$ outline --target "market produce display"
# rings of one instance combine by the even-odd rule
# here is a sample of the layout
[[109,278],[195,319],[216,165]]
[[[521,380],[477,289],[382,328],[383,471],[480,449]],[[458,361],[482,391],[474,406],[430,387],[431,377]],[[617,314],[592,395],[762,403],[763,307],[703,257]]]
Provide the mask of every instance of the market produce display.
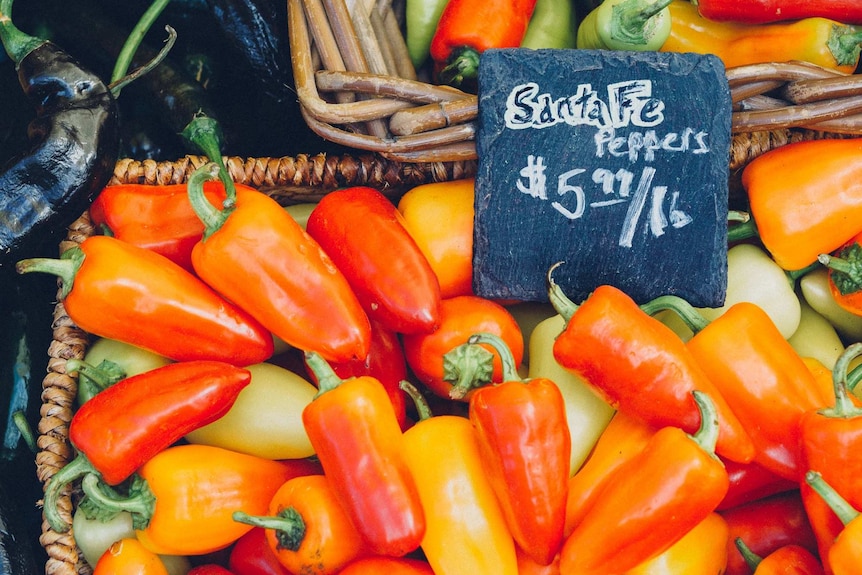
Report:
[[[641,302],[610,282],[575,302],[555,280],[565,261],[546,271],[547,301],[494,300],[474,291],[474,181],[468,169],[455,179],[398,187],[343,184],[310,200],[279,201],[267,176],[239,176],[225,152],[235,125],[214,106],[172,117],[174,134],[200,163],[173,181],[122,181],[108,172],[126,152],[126,116],[118,110],[148,72],[115,68],[108,83],[11,21],[12,0],[0,0],[0,37],[28,95],[38,94],[35,156],[25,156],[0,176],[10,178],[9,212],[22,216],[3,250],[18,282],[47,276],[57,287],[48,364],[34,446],[43,496],[39,502],[46,573],[213,575],[456,575],[645,575],[798,573],[843,575],[862,573],[862,455],[862,312],[859,262],[862,237],[862,151],[853,113],[841,114],[843,131],[816,132],[824,114],[738,164],[728,206],[727,287],[724,306],[700,309],[674,293]],[[696,52],[720,57],[733,84],[735,67],[775,65],[767,83],[804,68],[818,81],[832,77],[850,107],[862,43],[862,15],[855,3],[773,1],[739,12],[738,4],[713,0],[606,0],[597,4],[565,0],[407,0],[400,4],[399,39],[416,73],[405,101],[414,105],[424,81],[460,105],[474,96],[481,54],[490,48]],[[262,94],[280,105],[292,105],[286,61],[299,66],[313,54],[289,54],[287,13],[314,3],[210,0],[182,8],[212,15],[258,75]],[[94,124],[74,131],[56,162],[42,155],[65,114],[86,112]],[[65,235],[58,254],[45,254],[31,234]],[[177,41],[172,32],[163,50],[138,54],[156,70]],[[374,74],[355,72],[357,110],[376,99],[360,87]],[[389,3],[356,27],[371,30],[393,16]],[[313,58],[330,59],[324,30],[316,30]],[[155,2],[137,23],[153,26],[168,3]],[[764,110],[792,89],[805,89],[804,79],[761,99]],[[68,83],[95,90],[96,100],[77,101]],[[369,116],[354,123],[363,136],[383,125]],[[45,223],[32,218],[45,193],[48,203]],[[26,63],[44,49],[52,52],[39,66]],[[43,64],[65,63],[38,81]],[[209,91],[202,71],[196,90]]]

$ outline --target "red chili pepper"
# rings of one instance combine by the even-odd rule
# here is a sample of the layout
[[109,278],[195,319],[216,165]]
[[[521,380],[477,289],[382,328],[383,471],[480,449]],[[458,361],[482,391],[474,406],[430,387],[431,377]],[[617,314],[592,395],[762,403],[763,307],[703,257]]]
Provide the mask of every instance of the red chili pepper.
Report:
[[621,573],[666,550],[712,513],[727,491],[729,480],[722,464],[713,451],[719,432],[718,414],[707,394],[697,390],[692,393],[702,416],[702,425],[695,435],[688,435],[678,427],[670,426],[658,430],[641,452],[616,470],[603,488],[599,497],[562,546],[560,572],[583,575]]
[[[400,426],[404,430],[407,424],[406,407],[406,396],[399,386],[401,381],[408,378],[407,365],[400,338],[397,333],[384,327],[374,320],[371,320],[371,342],[368,354],[364,360],[356,359],[345,362],[330,362],[331,366],[337,375],[343,379],[367,375],[379,380],[386,390],[391,402]],[[313,377],[313,371],[309,374]]]
[[405,463],[401,447],[402,433],[385,389],[377,379],[366,376],[341,380],[320,355],[308,351],[305,361],[314,373],[320,388],[319,395],[303,410],[303,422],[317,456],[339,499],[359,531],[366,539],[372,553],[391,556],[401,556],[418,548],[425,531],[425,516],[413,478]]
[[786,545],[764,557],[756,554],[749,549],[742,538],[737,538],[734,542],[739,551],[743,556],[755,575],[823,575],[824,569],[819,559],[806,548],[796,545]]
[[798,545],[816,554],[818,549],[816,539],[800,494],[799,489],[774,495],[719,512],[728,524],[729,529],[726,575],[751,575],[752,571],[734,544],[736,537],[744,540],[751,550],[761,556],[765,556],[786,545]]
[[250,371],[221,362],[209,361],[191,361],[172,363],[122,380],[93,397],[76,411],[69,425],[69,439],[79,452],[83,453],[107,484],[116,485],[126,479],[146,461],[190,432],[217,419],[226,413],[234,403],[238,394],[252,381]]
[[247,311],[278,337],[297,348],[316,351],[332,362],[366,357],[370,344],[371,332],[369,320],[345,278],[322,249],[274,199],[260,192],[238,188],[235,207],[219,210],[206,201],[202,189],[203,182],[219,173],[214,163],[194,171],[189,180],[190,201],[206,227],[203,240],[193,248],[192,257],[194,269],[202,279],[225,297]]
[[511,48],[520,46],[535,7],[536,0],[449,0],[442,12],[430,48],[430,53],[439,71],[440,83],[458,85],[467,80],[474,80],[478,72],[479,55],[489,48]]
[[522,380],[519,376],[511,352],[499,337],[488,334],[477,334],[468,340],[471,345],[490,344],[503,360],[503,382],[478,388],[470,399],[468,417],[476,429],[482,461],[501,506],[504,516],[516,543],[534,560],[544,565],[550,564],[559,551],[563,538],[565,519],[571,443],[562,393],[554,382],[545,378]]
[[107,236],[90,236],[79,245],[66,251],[60,259],[36,258],[17,262],[18,273],[49,272],[60,276],[63,284],[61,296],[66,311],[78,327],[91,334],[132,344],[177,361],[203,360],[219,360],[238,365],[249,365],[263,361],[273,353],[272,335],[246,312],[226,301],[200,280],[163,256]]
[[709,20],[755,23],[763,23],[785,21],[814,17],[828,18],[847,24],[862,24],[862,4],[854,0],[761,0],[751,3],[744,3],[737,0],[698,0],[697,7],[700,14]]
[[757,450],[754,461],[776,474],[792,481],[800,481],[804,472],[801,457],[799,423],[805,412],[822,405],[812,373],[762,308],[748,301],[735,304],[697,333],[687,344],[688,349],[724,397],[747,431]]
[[279,561],[267,542],[265,529],[261,527],[255,527],[237,540],[231,548],[228,560],[228,568],[237,575],[290,575]]
[[438,328],[440,321],[441,290],[437,277],[428,260],[404,225],[404,218],[393,203],[379,191],[368,187],[350,187],[326,194],[309,216],[306,227],[308,234],[318,242],[346,278],[369,317],[377,320],[386,328],[399,333],[429,333]]
[[695,431],[701,422],[699,412],[691,396],[693,390],[705,391],[717,407],[720,429],[717,451],[722,456],[735,461],[748,462],[755,456],[754,447],[747,433],[724,399],[678,336],[668,327],[642,310],[627,294],[610,285],[599,286],[579,307],[567,299],[549,274],[551,303],[567,321],[565,329],[554,342],[554,355],[560,365],[579,374],[613,406],[656,427],[677,426],[690,433]]
[[[192,248],[202,237],[204,226],[189,202],[186,184],[171,184],[158,186],[141,184],[108,185],[90,206],[89,213],[93,225],[107,228],[110,236],[159,253],[192,272],[191,254]],[[212,204],[219,205],[227,198],[223,183],[214,181],[204,184],[204,194]]]
[[755,463],[738,463],[726,459],[725,465],[730,481],[730,486],[727,494],[717,509],[723,510],[732,508],[779,493],[795,490],[799,488],[799,483],[782,477]]

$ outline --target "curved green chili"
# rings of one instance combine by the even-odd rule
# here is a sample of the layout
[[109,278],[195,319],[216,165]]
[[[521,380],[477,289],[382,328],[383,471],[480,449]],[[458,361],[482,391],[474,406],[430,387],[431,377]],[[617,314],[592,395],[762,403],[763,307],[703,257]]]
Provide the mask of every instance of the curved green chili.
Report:
[[449,0],[407,0],[405,4],[405,14],[406,34],[405,39],[409,55],[415,68],[420,68],[430,57],[430,46],[441,15]]

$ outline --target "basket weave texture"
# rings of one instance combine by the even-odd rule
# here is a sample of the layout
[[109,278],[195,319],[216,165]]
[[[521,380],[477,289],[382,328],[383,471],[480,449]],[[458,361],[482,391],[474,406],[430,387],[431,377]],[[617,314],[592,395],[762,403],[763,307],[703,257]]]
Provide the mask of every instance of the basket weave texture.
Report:
[[[443,162],[424,164],[401,163],[375,155],[344,157],[319,155],[290,158],[224,158],[234,180],[265,191],[284,205],[314,200],[341,185],[369,185],[396,197],[411,186],[430,182],[454,180],[471,176],[476,166],[471,161]],[[66,362],[72,358],[83,359],[92,337],[74,324],[67,314],[59,296],[62,285],[58,285],[58,296],[52,321],[53,338],[48,350],[47,372],[43,380],[42,402],[38,427],[36,464],[38,479],[44,486],[56,472],[75,457],[68,435],[77,392],[77,378],[66,373]],[[795,129],[779,129],[738,135],[733,138],[730,159],[731,189],[745,164],[767,151],[797,141],[827,137],[836,137],[834,133]],[[184,183],[193,170],[208,161],[204,157],[188,156],[174,162],[158,162],[123,160],[117,163],[110,184],[139,183],[151,185]],[[93,569],[83,559],[76,544],[73,532],[57,533],[43,519],[40,543],[47,553],[46,575],[90,575]],[[88,214],[84,212],[68,229],[58,249],[62,253],[95,233]],[[59,499],[59,514],[71,525],[76,499],[80,494],[77,485],[67,486]]]

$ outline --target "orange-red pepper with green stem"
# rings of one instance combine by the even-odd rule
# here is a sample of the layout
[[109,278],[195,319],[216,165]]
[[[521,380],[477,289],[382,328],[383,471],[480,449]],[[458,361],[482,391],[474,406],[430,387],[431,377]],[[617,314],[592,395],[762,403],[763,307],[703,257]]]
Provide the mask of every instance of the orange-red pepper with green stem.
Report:
[[219,209],[208,202],[203,194],[203,183],[218,174],[218,167],[211,163],[196,170],[189,178],[188,188],[191,204],[205,225],[204,237],[192,250],[193,267],[200,278],[229,300],[241,307],[279,338],[299,349],[316,351],[332,362],[366,357],[370,344],[371,330],[368,318],[346,279],[323,250],[274,199],[261,192],[237,189],[235,205]]
[[489,48],[512,48],[520,46],[536,4],[536,0],[449,0],[440,17],[436,31],[431,41],[430,52],[437,68],[441,83],[456,85],[475,80],[478,73],[480,54]]
[[823,575],[824,569],[819,559],[806,548],[798,545],[786,545],[765,556],[760,556],[755,553],[747,546],[742,538],[736,538],[734,543],[755,575]]
[[856,315],[862,315],[862,242],[862,234],[858,234],[839,249],[830,254],[820,254],[817,260],[828,268],[828,276],[830,292],[840,307]]
[[481,458],[515,541],[524,552],[540,564],[547,565],[552,562],[563,540],[571,443],[562,393],[553,381],[542,378],[523,380],[519,375],[511,352],[497,335],[479,333],[467,340],[472,345],[483,343],[491,345],[503,359],[503,379],[501,383],[483,386],[476,390],[469,402],[468,417],[475,427],[479,441]]
[[856,575],[859,571],[859,567],[862,562],[862,514],[845,499],[842,494],[825,481],[819,471],[811,470],[806,473],[805,481],[821,497],[840,519],[844,527],[838,534],[824,559],[831,573],[835,575]]
[[418,548],[425,532],[425,514],[412,476],[404,460],[402,431],[386,391],[380,381],[370,376],[355,377],[342,380],[319,354],[307,351],[305,361],[314,374],[320,390],[315,398],[303,411],[302,420],[314,450],[339,500],[355,525],[367,542],[372,553],[391,556],[402,556]]
[[217,360],[242,366],[254,364],[269,358],[273,352],[272,334],[247,312],[227,301],[196,277],[161,255],[108,236],[90,236],[78,245],[67,250],[60,259],[38,258],[19,261],[16,268],[19,273],[45,272],[59,275],[63,286],[60,296],[70,317],[78,327],[91,334],[132,344],[177,361],[201,360]]
[[598,498],[565,542],[561,551],[560,572],[584,575],[622,573],[665,551],[713,512],[727,491],[728,479],[724,466],[715,454],[714,449],[719,433],[718,413],[708,395],[696,389],[692,393],[701,417],[701,427],[691,436],[675,426],[663,427],[654,434],[641,452],[614,471],[601,491]]
[[680,338],[668,327],[642,310],[627,294],[610,285],[599,286],[580,306],[569,300],[552,279],[553,266],[548,274],[550,301],[561,315],[568,320],[564,330],[554,342],[554,355],[562,367],[577,372],[613,406],[656,427],[677,426],[691,433],[699,428],[700,414],[691,394],[695,389],[708,393],[719,414],[718,454],[735,461],[746,462],[753,460],[755,449],[750,437],[715,386],[695,360]]

